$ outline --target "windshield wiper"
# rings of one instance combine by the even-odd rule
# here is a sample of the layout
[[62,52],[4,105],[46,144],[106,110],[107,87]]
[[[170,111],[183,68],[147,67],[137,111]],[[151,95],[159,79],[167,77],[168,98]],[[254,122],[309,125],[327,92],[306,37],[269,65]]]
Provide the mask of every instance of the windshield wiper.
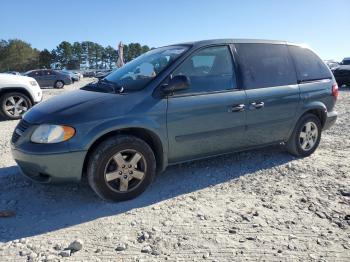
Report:
[[111,88],[114,92],[115,93],[123,93],[124,89],[124,87],[120,85],[117,84],[117,83],[110,81],[105,78],[102,79],[97,82],[97,85],[102,84],[103,86],[107,86]]

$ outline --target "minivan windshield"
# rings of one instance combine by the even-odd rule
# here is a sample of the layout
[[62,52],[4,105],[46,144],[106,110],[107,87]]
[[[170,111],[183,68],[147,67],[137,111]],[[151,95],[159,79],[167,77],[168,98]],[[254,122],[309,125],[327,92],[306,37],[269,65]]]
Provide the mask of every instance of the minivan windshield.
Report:
[[115,84],[117,86],[122,87],[126,92],[130,91],[134,91],[142,89],[153,79],[186,51],[190,47],[186,46],[169,46],[167,47],[163,47],[151,50],[129,62],[122,67],[108,75],[105,79],[107,82]]

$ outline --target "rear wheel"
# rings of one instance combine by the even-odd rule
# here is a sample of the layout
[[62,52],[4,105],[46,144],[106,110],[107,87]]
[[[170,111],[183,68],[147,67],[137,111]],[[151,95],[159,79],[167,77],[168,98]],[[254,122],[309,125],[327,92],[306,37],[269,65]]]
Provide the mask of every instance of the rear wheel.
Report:
[[20,119],[25,112],[27,112],[32,105],[31,101],[28,96],[22,93],[14,92],[13,93],[9,93],[2,95],[0,99],[1,109],[1,115],[6,119],[12,120],[16,119]]
[[312,114],[306,114],[300,118],[292,134],[287,143],[287,150],[292,154],[299,157],[305,157],[311,155],[317,148],[320,142],[321,136],[321,130],[322,128],[321,123],[318,117]]
[[60,81],[56,81],[54,85],[54,88],[58,89],[62,89],[64,86],[64,82],[59,80]]
[[109,201],[122,201],[134,198],[144,192],[147,187],[151,184],[156,172],[156,162],[154,154],[152,150],[147,143],[137,137],[126,135],[121,135],[109,139],[101,143],[93,152],[90,157],[88,165],[88,180],[91,187],[102,199]]

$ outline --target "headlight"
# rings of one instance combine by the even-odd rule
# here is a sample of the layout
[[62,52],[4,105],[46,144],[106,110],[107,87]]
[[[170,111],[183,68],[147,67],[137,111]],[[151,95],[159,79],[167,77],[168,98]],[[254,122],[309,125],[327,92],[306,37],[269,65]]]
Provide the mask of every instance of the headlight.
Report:
[[75,135],[75,129],[71,127],[67,126],[59,125],[54,125],[44,124],[39,126],[38,126],[33,133],[31,137],[31,141],[35,143],[57,143],[69,140],[71,138]]
[[33,86],[37,86],[37,82],[35,81],[30,81],[30,84]]

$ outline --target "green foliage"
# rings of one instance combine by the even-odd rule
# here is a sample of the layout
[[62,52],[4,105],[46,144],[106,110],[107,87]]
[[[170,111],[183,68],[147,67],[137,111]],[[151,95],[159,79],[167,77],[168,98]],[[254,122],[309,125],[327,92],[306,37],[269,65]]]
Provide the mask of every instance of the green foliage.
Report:
[[31,45],[21,40],[15,39],[7,41],[1,40],[0,55],[0,71],[25,71],[29,68],[38,66],[39,51],[31,47]]
[[[7,71],[18,71],[22,72],[33,69],[40,68],[50,68],[53,63],[60,68],[75,69],[79,69],[81,65],[94,69],[104,69],[114,67],[118,59],[118,51],[111,46],[104,47],[99,44],[90,41],[76,42],[72,44],[66,41],[62,41],[56,48],[51,51],[45,49],[41,51],[31,47],[30,44],[18,39],[13,39],[9,40],[0,40],[0,72]],[[124,46],[124,61],[128,62],[140,55],[150,50],[150,48],[146,45],[141,46],[139,43],[131,43]]]
[[53,56],[51,52],[46,49],[42,50],[44,51],[40,51],[39,56],[39,68],[50,68],[51,65],[53,60]]

